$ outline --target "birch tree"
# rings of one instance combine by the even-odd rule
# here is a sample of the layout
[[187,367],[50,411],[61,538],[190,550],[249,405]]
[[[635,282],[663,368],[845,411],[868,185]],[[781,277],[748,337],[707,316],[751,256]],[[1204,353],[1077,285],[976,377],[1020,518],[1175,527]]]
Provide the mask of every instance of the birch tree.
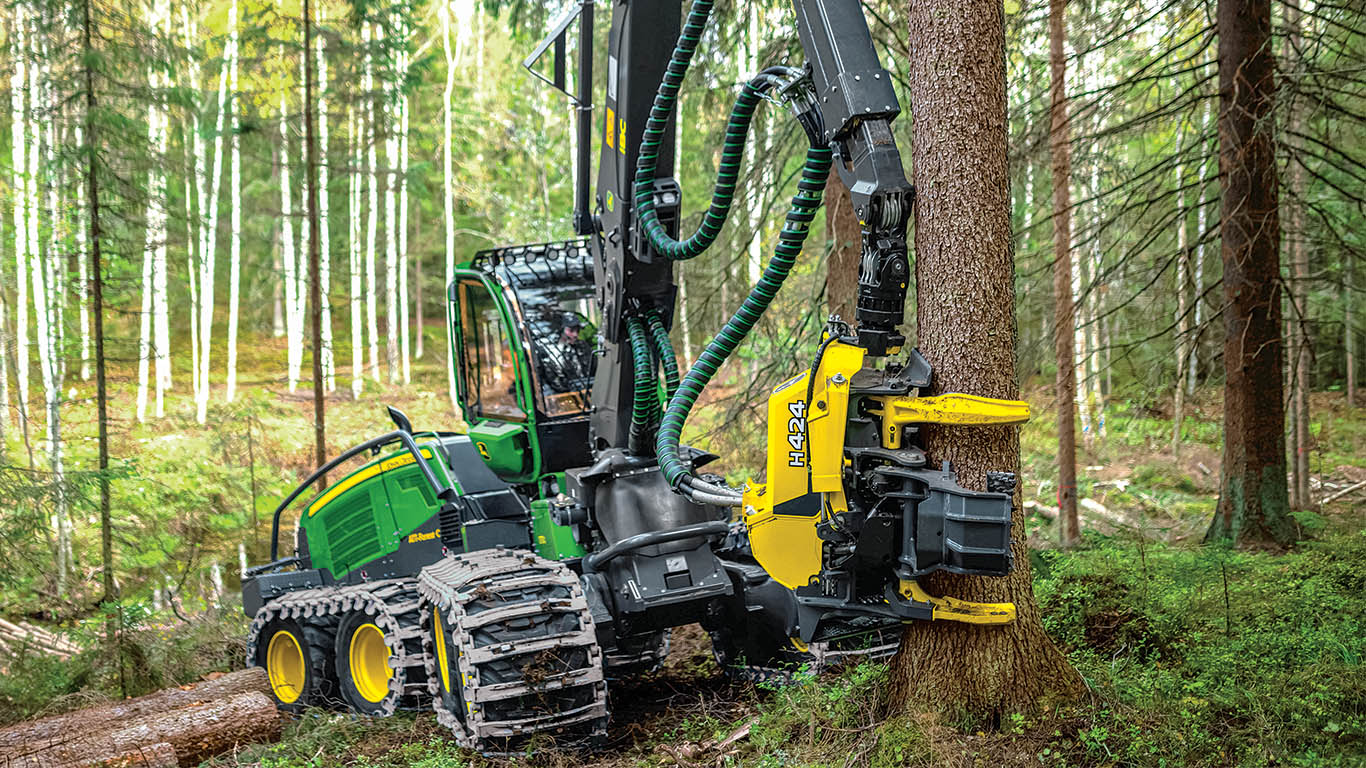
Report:
[[297,390],[301,373],[303,342],[302,318],[299,311],[300,301],[300,284],[298,262],[296,258],[293,219],[289,148],[289,131],[286,100],[282,93],[279,107],[280,121],[280,175],[281,221],[280,256],[282,270],[287,348],[287,375],[289,392]]
[[379,171],[377,165],[377,147],[379,132],[379,119],[374,92],[374,44],[379,36],[377,31],[372,33],[372,23],[362,22],[362,44],[365,49],[362,78],[362,90],[366,104],[365,115],[367,126],[365,136],[367,147],[366,169],[369,186],[365,259],[366,281],[366,307],[371,377],[378,384],[381,375],[379,358],[377,306],[379,290],[376,280],[377,237],[379,198]]
[[229,34],[227,61],[229,76],[229,96],[228,109],[230,116],[229,128],[230,156],[230,221],[229,314],[227,332],[227,368],[225,388],[225,400],[231,403],[235,397],[237,374],[237,341],[240,305],[241,258],[241,173],[239,109],[238,98],[239,33],[238,2],[234,0],[230,5],[228,18]]
[[[399,146],[397,133],[392,129],[396,116],[397,87],[393,80],[393,67],[385,66],[380,87],[381,114],[385,125],[385,179],[384,200],[385,222],[385,294],[386,320],[386,362],[388,369],[388,380],[391,385],[401,380],[400,346],[399,342],[398,263],[396,170],[399,164]],[[376,41],[382,43],[385,38],[385,30],[382,24],[376,27]]]
[[[26,441],[28,432],[29,361],[27,276],[29,272],[29,217],[35,214],[29,194],[28,177],[30,172],[28,94],[28,14],[24,5],[16,4],[14,9],[13,70],[10,81],[12,116],[11,131],[14,247],[15,261],[15,371],[19,417]],[[32,161],[36,167],[36,155]]]
[[[317,127],[320,146],[318,168],[318,232],[320,252],[321,328],[321,363],[326,392],[336,391],[334,351],[330,300],[331,264],[329,209],[329,137],[327,92],[328,78],[324,35],[316,33]],[[324,18],[320,7],[319,22]]]
[[[155,417],[164,417],[164,393],[170,387],[169,326],[166,310],[167,202],[168,184],[164,165],[169,143],[169,120],[161,100],[171,84],[164,62],[153,61],[149,65],[149,86],[154,94],[147,107],[148,141],[155,159],[149,171],[142,277],[142,297],[139,342],[138,388],[136,412],[139,421],[145,421],[148,407],[149,388],[155,391]],[[149,18],[149,28],[163,39],[168,33],[171,20],[169,0],[153,0]],[[155,370],[149,370],[154,358]]]
[[348,135],[351,143],[351,171],[348,176],[348,261],[352,367],[351,387],[353,398],[359,398],[364,386],[364,347],[363,324],[363,276],[361,270],[361,244],[362,168],[361,133],[363,121],[357,119],[355,107],[348,107],[347,114]]
[[[201,425],[206,422],[210,388],[209,381],[213,318],[215,306],[215,286],[218,213],[223,161],[223,135],[225,118],[229,108],[228,93],[229,67],[226,62],[235,59],[235,52],[229,49],[236,44],[234,38],[230,38],[224,53],[225,62],[219,72],[212,152],[212,171],[206,171],[207,157],[206,143],[198,130],[195,138],[197,199],[200,204],[200,216],[197,222],[199,235],[197,242],[199,257],[196,264],[198,271],[199,299],[196,318],[200,348],[197,358],[199,369],[195,387],[196,419]],[[198,76],[192,80],[198,84]]]

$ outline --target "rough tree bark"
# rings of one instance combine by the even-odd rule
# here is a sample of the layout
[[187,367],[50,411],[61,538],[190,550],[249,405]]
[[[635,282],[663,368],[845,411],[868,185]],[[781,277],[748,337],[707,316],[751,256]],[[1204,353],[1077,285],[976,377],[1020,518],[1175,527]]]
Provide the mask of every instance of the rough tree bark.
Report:
[[224,675],[218,678],[182,688],[173,687],[137,698],[84,709],[17,724],[0,730],[0,761],[15,754],[22,747],[40,742],[56,741],[69,731],[87,730],[101,723],[128,722],[153,715],[189,707],[202,702],[229,698],[236,695],[252,692],[268,694],[271,689],[264,668],[255,667]]
[[828,177],[824,194],[826,217],[826,231],[828,254],[826,286],[827,304],[830,314],[839,315],[844,321],[852,324],[855,320],[861,236],[861,228],[851,203],[849,190],[842,182],[837,172],[832,169]]
[[1278,184],[1273,135],[1274,77],[1270,0],[1219,0],[1217,14],[1220,102],[1219,113],[1222,257],[1226,328],[1224,359],[1226,380],[1224,402],[1224,444],[1219,502],[1207,538],[1213,540],[1230,538],[1239,544],[1287,544],[1296,536],[1289,517],[1284,429],[1279,252]]
[[152,714],[129,721],[118,719],[86,722],[62,732],[49,740],[22,744],[0,758],[10,768],[119,765],[115,759],[147,749],[165,750],[159,745],[170,744],[180,766],[196,766],[205,759],[242,745],[274,740],[280,733],[281,719],[271,698],[257,690],[211,700],[200,700],[182,708]]
[[[971,0],[950,4],[910,0],[909,23],[912,56],[909,69],[914,132],[915,238],[919,348],[935,367],[934,391],[958,390],[991,397],[1016,398],[1015,324],[1008,184],[1003,8],[997,1]],[[1018,620],[1004,627],[985,627],[947,622],[919,622],[907,628],[892,667],[891,706],[926,706],[993,715],[1034,708],[1042,697],[1066,697],[1080,692],[1083,682],[1045,633],[1033,595],[1022,514],[1017,501],[1012,538],[1014,569],[1006,578],[939,576],[926,581],[928,590],[969,600],[1016,603]],[[1019,437],[1015,427],[927,430],[927,448],[933,462],[951,461],[966,487],[984,488],[986,470],[1019,470]]]
[[325,405],[326,383],[324,379],[324,360],[322,290],[319,214],[318,143],[315,122],[313,94],[312,39],[311,0],[303,0],[302,16],[304,43],[302,57],[304,64],[304,101],[307,222],[314,236],[307,238],[309,269],[309,305],[312,340],[312,363],[315,453],[315,464],[320,467],[327,462],[325,430]]
[[1074,547],[1080,536],[1076,493],[1075,364],[1073,353],[1075,326],[1071,284],[1072,277],[1069,124],[1066,84],[1065,22],[1066,0],[1049,0],[1050,80],[1050,148],[1052,176],[1055,260],[1053,270],[1054,338],[1056,365],[1055,394],[1058,427],[1058,497],[1061,546]]

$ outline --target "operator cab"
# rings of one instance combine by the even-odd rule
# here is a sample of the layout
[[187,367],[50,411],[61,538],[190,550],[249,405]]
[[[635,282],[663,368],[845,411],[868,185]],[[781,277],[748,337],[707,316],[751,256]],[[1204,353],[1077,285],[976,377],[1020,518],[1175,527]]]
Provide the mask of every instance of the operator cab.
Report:
[[507,483],[530,483],[547,474],[588,463],[590,392],[598,361],[596,333],[598,323],[591,258],[585,240],[518,246],[481,251],[458,271],[448,290],[450,333],[459,397],[471,438],[486,464]]

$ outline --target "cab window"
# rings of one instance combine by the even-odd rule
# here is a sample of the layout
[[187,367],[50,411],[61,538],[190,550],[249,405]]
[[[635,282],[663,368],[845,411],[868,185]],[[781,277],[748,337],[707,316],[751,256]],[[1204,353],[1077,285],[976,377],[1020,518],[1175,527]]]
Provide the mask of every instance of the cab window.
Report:
[[523,421],[527,415],[517,403],[515,350],[511,343],[507,328],[495,299],[484,284],[476,280],[462,280],[458,285],[458,294],[461,349],[461,373],[474,415]]

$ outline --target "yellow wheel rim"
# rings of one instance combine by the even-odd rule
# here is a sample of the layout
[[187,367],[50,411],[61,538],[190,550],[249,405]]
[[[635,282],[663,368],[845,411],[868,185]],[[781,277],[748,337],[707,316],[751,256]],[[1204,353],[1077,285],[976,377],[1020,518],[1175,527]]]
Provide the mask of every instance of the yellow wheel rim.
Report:
[[290,631],[280,630],[272,636],[267,647],[266,662],[268,677],[274,694],[279,701],[285,704],[291,704],[297,701],[303,694],[306,678],[306,664],[300,643]]
[[389,664],[391,652],[384,640],[384,633],[375,625],[371,623],[360,626],[352,635],[349,650],[349,658],[351,675],[358,692],[367,702],[378,703],[384,700],[389,693],[389,681],[393,675],[393,670]]
[[450,692],[448,658],[444,627],[439,609],[435,609],[433,613],[433,626],[435,633],[435,642],[443,690]]

